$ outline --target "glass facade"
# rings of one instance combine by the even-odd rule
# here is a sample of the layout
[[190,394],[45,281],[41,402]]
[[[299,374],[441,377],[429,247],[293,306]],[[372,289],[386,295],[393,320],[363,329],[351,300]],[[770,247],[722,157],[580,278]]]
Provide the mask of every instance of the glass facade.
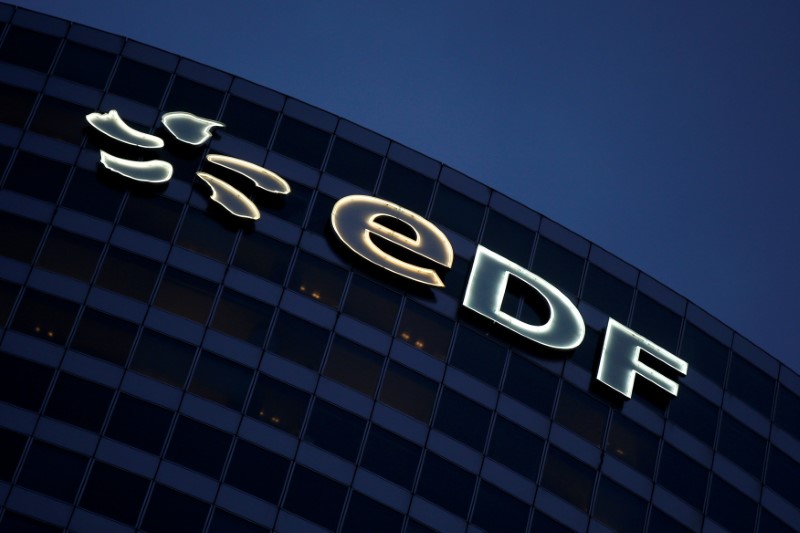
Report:
[[[233,76],[133,41],[0,3],[0,356],[0,532],[13,531],[701,531],[791,531],[800,525],[800,376],[652,278],[539,214],[440,163],[312,106]],[[576,304],[588,327],[583,345],[559,356],[500,332],[460,307],[466,280],[478,242],[547,279]],[[342,248],[329,223],[332,204],[350,194],[378,195],[434,221],[454,244],[455,260],[442,289],[426,289],[383,271]],[[594,378],[606,323],[610,315],[690,363],[677,397],[666,402],[637,389],[629,401],[610,394]],[[242,158],[278,173],[291,184],[292,194],[280,199],[247,189],[263,215],[256,222],[239,222],[210,202],[207,187],[194,175],[210,151]],[[123,156],[167,160],[176,170],[170,182],[152,187],[122,183],[99,165],[100,149]],[[112,108],[133,128],[168,139],[166,146],[148,153],[116,146],[90,127],[83,116]],[[206,145],[179,147],[158,124],[162,113],[181,110],[226,123]],[[528,320],[537,316],[524,293],[508,292],[502,309]]]

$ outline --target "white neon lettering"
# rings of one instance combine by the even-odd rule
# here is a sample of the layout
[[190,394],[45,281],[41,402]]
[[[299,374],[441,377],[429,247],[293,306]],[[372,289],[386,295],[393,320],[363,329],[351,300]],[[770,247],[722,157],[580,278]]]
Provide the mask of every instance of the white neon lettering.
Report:
[[159,137],[140,132],[127,125],[121,118],[116,110],[113,109],[104,114],[95,112],[86,115],[86,118],[90,125],[102,133],[120,142],[141,148],[154,149],[160,148],[164,146],[164,141]]
[[167,162],[159,160],[141,161],[130,160],[114,156],[101,150],[100,153],[100,161],[109,170],[132,180],[147,183],[163,183],[169,180],[172,176],[173,168],[171,164]]
[[225,127],[223,123],[197,116],[191,113],[178,111],[179,112],[170,112],[163,115],[161,121],[168,131],[178,140],[193,145],[200,145],[210,139],[212,135],[211,130],[215,127]]
[[196,175],[209,185],[212,191],[211,200],[217,203],[234,216],[255,220],[260,219],[260,212],[254,203],[236,188],[210,174],[203,172],[197,172]]
[[250,180],[259,188],[268,192],[285,195],[290,193],[291,189],[288,183],[280,176],[276,173],[264,168],[244,160],[219,154],[209,154],[206,159],[210,162],[226,168],[243,176]]

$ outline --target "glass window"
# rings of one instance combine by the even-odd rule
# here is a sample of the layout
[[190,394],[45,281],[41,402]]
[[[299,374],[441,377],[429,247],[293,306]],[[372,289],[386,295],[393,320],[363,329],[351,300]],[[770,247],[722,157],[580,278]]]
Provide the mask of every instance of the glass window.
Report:
[[334,142],[330,157],[328,161],[326,171],[331,174],[348,181],[369,191],[373,190],[380,171],[382,160],[381,156],[364,148],[337,137]]
[[123,210],[120,220],[121,224],[144,233],[166,241],[171,241],[181,213],[182,207],[179,203],[159,196],[151,197],[144,197],[131,194]]
[[209,511],[209,505],[160,484],[156,484],[151,495],[141,526],[145,530],[152,533],[172,533],[178,531],[202,531]]
[[115,218],[124,194],[123,190],[114,188],[98,179],[95,173],[83,169],[77,168],[74,172],[62,202],[63,206],[112,222]]
[[12,323],[12,328],[23,333],[59,344],[64,344],[72,328],[79,306],[75,303],[28,288],[24,293]]
[[371,397],[375,392],[383,363],[384,357],[372,351],[342,337],[335,336],[325,366],[324,375],[342,383]]
[[480,242],[487,248],[509,259],[523,267],[527,267],[535,236],[534,231],[514,221],[494,210],[490,210],[487,219],[483,234]]
[[[22,486],[67,502],[72,503],[75,498],[87,465],[88,458],[73,452],[39,441],[34,440],[29,450],[18,479],[18,484]],[[52,475],[55,471],[59,475]]]
[[510,495],[493,485],[484,481],[480,485],[476,502],[471,521],[490,533],[495,532],[526,531],[529,508],[527,504]]
[[2,280],[0,280],[0,328],[5,326],[17,297],[19,293],[20,286],[16,284]]
[[252,377],[252,370],[210,352],[202,351],[188,390],[193,393],[236,410],[242,410]]
[[289,288],[329,306],[337,307],[341,298],[347,276],[347,271],[322,259],[304,252],[300,252],[292,272]]
[[155,305],[169,311],[203,324],[206,322],[216,293],[217,284],[171,267],[167,267],[154,301]]
[[278,196],[272,195],[272,198],[262,201],[262,205],[266,204],[269,214],[273,214],[284,220],[301,227],[306,217],[312,194],[312,189],[296,183],[290,183],[291,189],[291,194]]
[[403,524],[403,515],[359,493],[354,491],[351,496],[342,531],[349,532],[379,531],[384,532],[400,532]]
[[638,333],[672,353],[677,349],[678,337],[680,332],[682,319],[680,316],[641,292],[637,294],[631,327]]
[[703,467],[670,445],[664,444],[661,454],[659,465],[657,480],[659,484],[698,509],[702,509],[705,497],[708,471]]
[[284,504],[287,509],[300,515],[330,530],[335,530],[337,526],[347,491],[346,487],[340,484],[301,466],[296,466],[287,493],[286,499]]
[[309,395],[282,382],[273,379],[260,373],[247,411],[247,415],[295,435],[299,435],[309,402]]
[[325,329],[285,312],[280,312],[274,329],[269,342],[268,349],[272,352],[313,370],[318,370],[326,348],[329,332]]
[[18,533],[23,531],[26,533],[61,533],[63,529],[55,526],[49,525],[29,517],[6,510],[3,514],[0,524],[0,532],[5,533]]
[[113,54],[70,41],[67,41],[59,57],[55,70],[55,75],[98,89],[104,89],[110,73],[116,58]]
[[470,262],[456,255],[454,258],[452,268],[443,275],[439,274],[443,279],[445,286],[442,290],[447,294],[458,301],[462,301],[462,295],[464,293],[471,267]]
[[537,509],[534,514],[531,531],[538,533],[573,533],[574,530],[563,525],[545,514],[541,511]]
[[759,532],[770,533],[794,533],[796,529],[787,524],[769,512],[762,508],[761,511],[759,521]]
[[364,322],[388,333],[393,331],[400,304],[401,295],[359,275],[354,274],[349,287],[344,305],[344,312]]
[[524,476],[535,481],[538,475],[539,467],[544,446],[544,440],[523,428],[498,415],[493,426],[488,455],[492,458]]
[[727,387],[732,394],[742,400],[758,412],[768,419],[771,417],[775,382],[772,378],[737,354],[733,355],[731,362]]
[[402,340],[418,349],[422,350],[436,358],[443,361],[447,359],[447,354],[454,325],[452,321],[412,301],[408,300],[403,310],[397,335]]
[[378,426],[372,425],[367,439],[362,459],[362,466],[376,473],[386,479],[410,490],[415,477],[421,454],[420,447]]
[[428,452],[425,457],[417,489],[418,493],[430,501],[461,517],[466,518],[475,485],[475,476],[454,465],[435,454]]
[[278,504],[289,467],[289,460],[257,446],[246,441],[238,440],[235,446],[231,461],[226,473],[225,482],[269,502]]
[[37,96],[36,92],[0,83],[0,97],[5,104],[0,109],[0,122],[18,128],[23,128],[30,113],[35,103]]
[[448,388],[444,388],[437,410],[434,427],[475,449],[482,453],[492,415],[490,410]]
[[71,343],[71,348],[92,356],[100,358],[118,365],[124,365],[127,359],[138,329],[136,325],[121,319],[107,315],[91,308],[86,308],[82,315],[75,334]]
[[380,185],[378,196],[393,202],[422,216],[426,215],[428,203],[433,191],[433,181],[425,176],[393,161],[389,160],[386,165]]
[[70,169],[69,165],[26,152],[19,151],[10,169],[3,188],[11,190],[49,202],[56,202],[67,179]]
[[[552,409],[558,385],[558,377],[530,361],[525,357],[512,353],[503,388],[503,392],[533,408],[549,417]],[[530,384],[536,383],[535,387]]]
[[604,339],[604,334],[590,327],[586,327],[584,340],[575,350],[569,360],[588,371],[594,373],[595,368],[595,364],[599,359],[601,352]]
[[290,117],[284,116],[281,121],[273,147],[275,151],[318,169],[322,166],[330,135],[326,132]]
[[120,441],[155,455],[160,455],[166,436],[171,424],[173,413],[167,409],[123,393],[121,393],[116,402],[107,427],[105,433],[107,437]]
[[80,506],[91,511],[101,514],[130,525],[135,525],[149,485],[149,480],[145,478],[104,463],[96,462],[92,468],[85,488],[81,497]]
[[305,226],[307,230],[324,236],[329,229],[332,210],[337,200],[329,196],[317,191],[309,219]]
[[549,446],[542,476],[541,485],[555,494],[583,511],[588,513],[594,481],[595,470],[564,452],[553,445]]
[[27,360],[12,356],[0,351],[0,400],[34,411],[39,411],[49,386],[54,372],[51,368]]
[[46,415],[95,432],[99,432],[104,420],[114,393],[113,389],[61,372],[58,377],[44,413]]
[[48,72],[61,40],[57,37],[44,34],[18,26],[11,26],[0,49],[0,60],[10,63],[42,72]]
[[789,502],[796,507],[800,507],[800,464],[788,455],[775,446],[771,446],[769,456],[766,479],[766,484]]
[[761,480],[767,441],[751,430],[745,425],[727,413],[723,412],[718,443],[718,450],[750,474]]
[[640,472],[649,478],[653,476],[659,444],[659,438],[620,413],[614,412],[606,446],[606,452]]
[[79,145],[83,139],[86,122],[86,114],[92,111],[92,109],[73,103],[49,96],[44,96],[40,102],[30,126],[30,130],[43,135],[62,140],[69,143]]
[[756,521],[757,507],[756,503],[717,476],[713,476],[712,480],[707,513],[716,522],[731,531],[754,531]]
[[46,226],[45,224],[4,212],[0,210],[0,227],[9,229],[13,227],[13,231],[4,231],[0,232],[0,254],[10,258],[27,263],[31,263]]
[[140,256],[122,249],[111,246],[107,251],[96,282],[98,286],[141,301],[147,302],[152,294],[153,288],[160,272],[161,266],[159,262]]
[[586,393],[565,382],[561,390],[555,418],[557,422],[581,436],[597,446],[602,446],[604,433],[609,410],[607,406]]
[[8,482],[11,481],[27,442],[27,436],[15,432],[4,428],[0,427],[0,440],[3,444],[3,452],[0,456],[0,480]]
[[483,220],[485,206],[441,184],[437,190],[430,218],[433,222],[443,225],[465,236],[473,241],[477,239]]
[[179,416],[170,442],[165,457],[170,460],[217,479],[221,474],[233,436],[183,416]]
[[49,233],[43,249],[37,261],[38,266],[87,282],[91,280],[104,246],[101,242],[68,232],[59,228],[53,228]]
[[210,327],[257,346],[262,347],[267,334],[275,307],[227,288],[225,288],[218,303]]
[[212,119],[216,118],[223,99],[223,92],[187,79],[177,75],[171,87],[164,108],[167,111],[186,111],[207,118]]
[[173,338],[151,330],[145,329],[140,338],[134,354],[130,369],[177,387],[182,388],[188,374],[196,349],[190,345]]
[[164,91],[169,80],[170,74],[154,67],[137,62],[127,58],[122,58],[111,83],[110,92],[129,98],[153,107],[159,108]]
[[364,419],[340,409],[329,403],[318,399],[313,406],[305,434],[306,441],[340,456],[349,461],[355,462],[360,446],[366,423]]
[[450,364],[463,370],[477,378],[495,387],[499,385],[506,358],[507,347],[490,339],[489,336],[464,326],[459,326],[457,332]]
[[430,420],[437,387],[435,382],[391,360],[386,374],[380,394],[380,401],[426,423]]
[[777,425],[800,441],[800,397],[792,392],[787,388],[781,385],[779,389],[775,419]]
[[586,280],[582,293],[582,298],[595,307],[624,324],[627,320],[633,295],[633,288],[595,265],[591,263],[588,268]]
[[692,324],[687,322],[679,356],[688,362],[689,367],[699,372],[719,385],[723,385],[728,358],[728,348]]
[[578,294],[583,273],[584,259],[556,243],[544,237],[540,237],[537,246],[532,269],[535,273],[562,290],[572,295]]
[[224,511],[220,508],[215,508],[210,525],[209,524],[208,533],[227,533],[231,532],[242,533],[264,533],[264,527]]
[[291,245],[281,242],[256,232],[243,232],[233,261],[233,265],[279,284],[283,284],[294,249]]
[[675,520],[673,517],[661,511],[656,507],[652,507],[647,530],[650,533],[691,533],[691,530]]
[[679,395],[671,401],[668,417],[708,446],[713,446],[716,431],[718,410],[716,406],[687,387],[682,387]]
[[177,238],[178,245],[227,264],[236,233],[207,214],[197,209],[189,208],[185,216]]
[[648,502],[606,477],[601,476],[594,508],[593,516],[620,533],[637,533],[642,531],[645,523]]
[[228,100],[222,116],[222,122],[226,124],[226,128],[231,134],[254,143],[260,146],[266,146],[270,138],[278,113],[238,97],[231,95]]

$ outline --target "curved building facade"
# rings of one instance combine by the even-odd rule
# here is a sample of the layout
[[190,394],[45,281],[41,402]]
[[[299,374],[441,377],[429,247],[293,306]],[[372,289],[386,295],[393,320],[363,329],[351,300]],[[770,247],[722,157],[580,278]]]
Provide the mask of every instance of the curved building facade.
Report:
[[800,526],[800,376],[691,303],[623,261],[525,206],[423,155],[332,114],[237,77],[137,42],[12,6],[0,5],[0,529],[8,531],[570,531],[790,531]]

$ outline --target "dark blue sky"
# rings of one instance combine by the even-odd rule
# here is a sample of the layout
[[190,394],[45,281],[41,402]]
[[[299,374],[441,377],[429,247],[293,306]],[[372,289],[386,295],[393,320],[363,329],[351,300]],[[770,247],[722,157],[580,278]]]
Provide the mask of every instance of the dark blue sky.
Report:
[[173,1],[27,0],[22,5],[143,41],[263,84],[343,116],[435,158],[536,209],[651,274],[795,369],[800,371],[800,246],[797,235],[800,225],[800,3],[795,0],[642,2],[638,1],[456,2],[249,1]]

